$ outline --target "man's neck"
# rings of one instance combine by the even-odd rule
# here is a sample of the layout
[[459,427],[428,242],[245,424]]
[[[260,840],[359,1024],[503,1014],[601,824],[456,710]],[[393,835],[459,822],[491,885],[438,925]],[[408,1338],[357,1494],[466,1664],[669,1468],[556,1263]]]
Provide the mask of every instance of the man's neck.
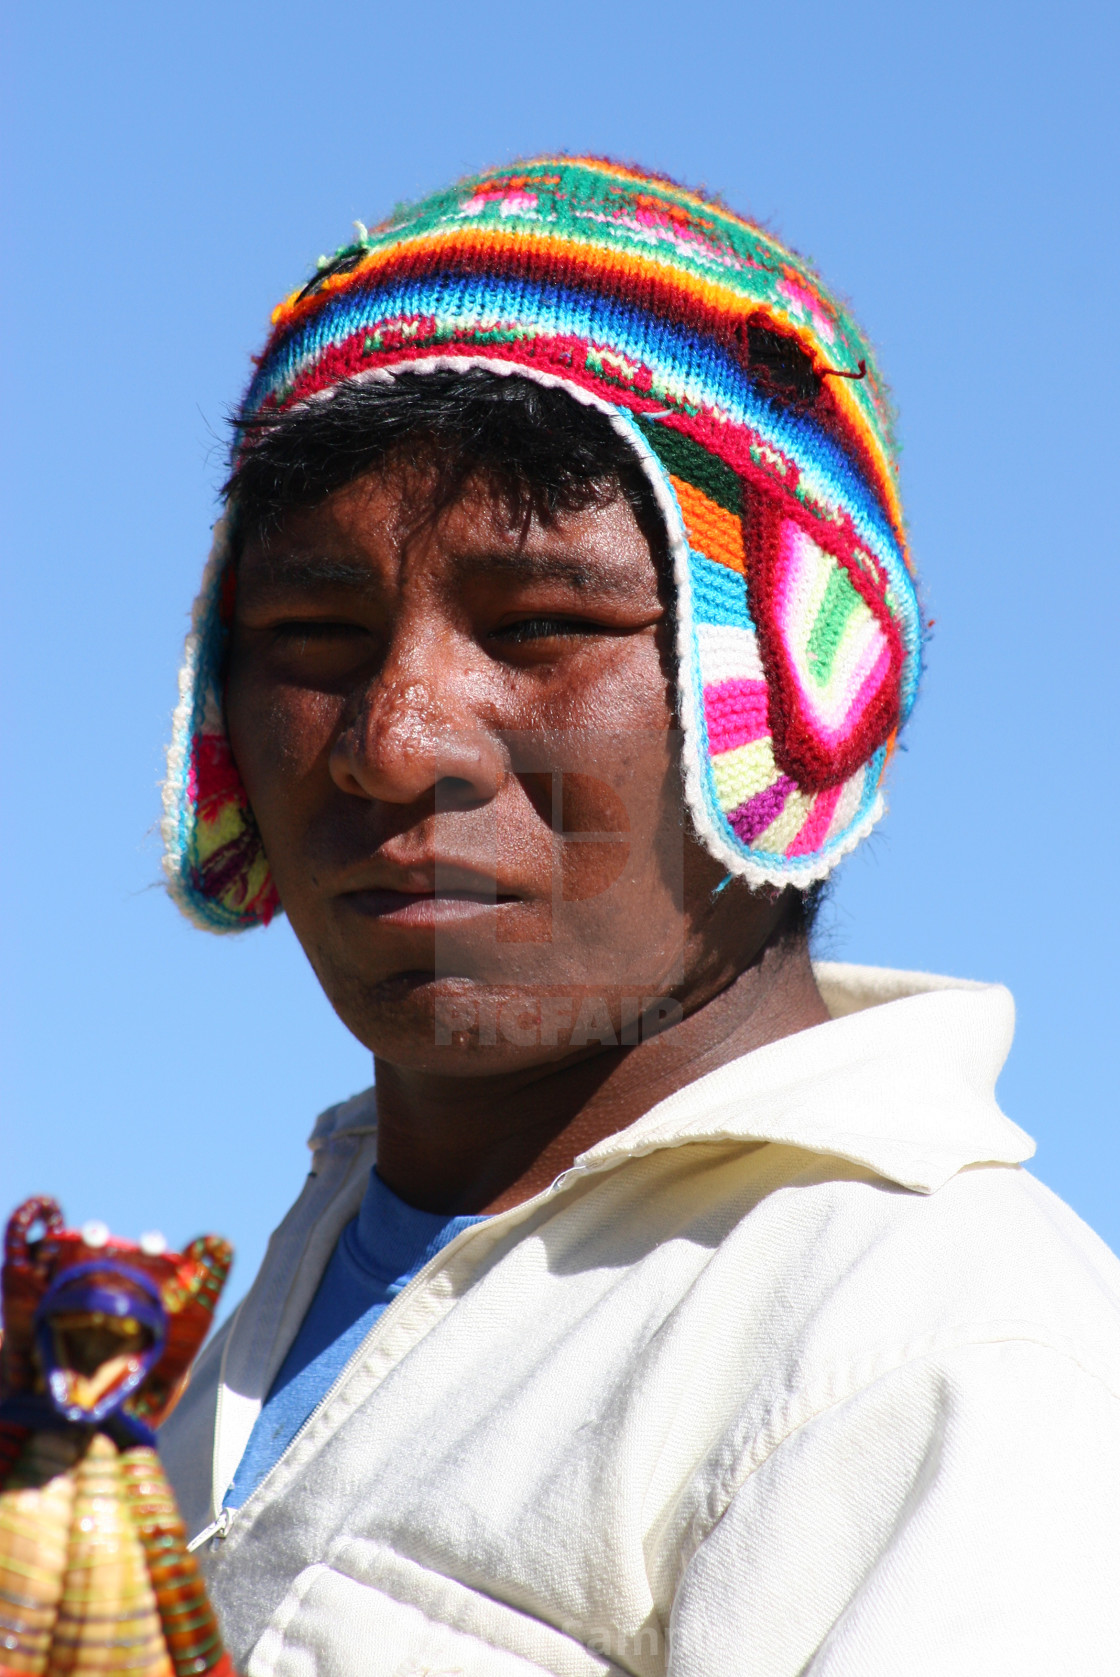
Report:
[[805,943],[771,945],[757,962],[663,1033],[633,1047],[599,1049],[582,1058],[489,1077],[450,1077],[408,1072],[381,1060],[376,1061],[379,1118],[378,1173],[402,1199],[418,1208],[445,1213],[495,1213],[539,1194],[591,1145],[627,1127],[668,1096],[723,1065],[773,1041],[826,1021],[828,1014],[814,980]]

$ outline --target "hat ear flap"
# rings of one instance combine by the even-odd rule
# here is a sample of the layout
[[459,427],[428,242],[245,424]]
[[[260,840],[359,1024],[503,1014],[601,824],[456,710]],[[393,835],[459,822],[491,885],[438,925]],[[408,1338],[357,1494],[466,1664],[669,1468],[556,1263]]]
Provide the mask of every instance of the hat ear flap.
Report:
[[807,514],[800,516],[753,484],[744,492],[743,517],[749,600],[769,689],[769,720],[777,765],[805,792],[821,792],[846,782],[889,740],[899,727],[904,650],[899,629],[885,601],[886,579],[876,558],[841,533]]
[[175,713],[164,791],[164,866],[172,896],[196,924],[213,931],[236,931],[268,922],[281,906],[260,836],[226,733],[223,692],[225,655],[235,596],[236,574],[232,563],[228,517],[216,526],[214,543],[194,609],[180,676],[180,699]]
[[191,788],[194,804],[194,827],[191,863],[191,885],[196,893],[245,925],[268,924],[279,904],[258,830],[224,729],[220,731],[199,731],[191,741]]

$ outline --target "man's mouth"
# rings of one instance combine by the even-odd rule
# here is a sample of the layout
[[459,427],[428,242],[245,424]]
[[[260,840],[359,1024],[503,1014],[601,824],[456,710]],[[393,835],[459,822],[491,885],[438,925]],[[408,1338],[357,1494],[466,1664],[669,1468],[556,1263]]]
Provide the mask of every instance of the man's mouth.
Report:
[[493,913],[501,904],[522,901],[520,897],[499,892],[495,886],[490,888],[456,888],[422,891],[410,891],[380,887],[359,889],[346,892],[341,899],[352,911],[383,924],[415,928],[434,928]]

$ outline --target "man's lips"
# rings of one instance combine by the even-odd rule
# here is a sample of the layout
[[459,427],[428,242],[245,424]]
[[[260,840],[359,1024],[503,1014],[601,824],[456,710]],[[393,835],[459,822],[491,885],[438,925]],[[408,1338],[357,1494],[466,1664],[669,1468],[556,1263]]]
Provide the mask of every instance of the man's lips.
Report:
[[523,899],[491,889],[452,888],[436,891],[409,891],[382,887],[354,889],[345,893],[338,899],[351,910],[366,918],[392,926],[418,928],[443,926],[494,913],[498,906]]

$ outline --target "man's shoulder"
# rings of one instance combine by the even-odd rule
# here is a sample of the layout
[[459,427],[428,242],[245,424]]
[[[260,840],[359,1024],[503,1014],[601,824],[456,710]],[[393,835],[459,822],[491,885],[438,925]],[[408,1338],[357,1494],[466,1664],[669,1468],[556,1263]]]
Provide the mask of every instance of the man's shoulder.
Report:
[[[1120,1394],[1120,1262],[1101,1239],[1057,1196],[1021,1165],[977,1165],[964,1168],[933,1193],[917,1193],[842,1162],[822,1158],[804,1162],[746,1214],[732,1238],[757,1274],[757,1248],[772,1247],[775,1283],[783,1272],[783,1285],[766,1291],[785,1327],[771,1319],[776,1342],[785,1338],[783,1360],[820,1371],[862,1368],[867,1379],[910,1359],[937,1357],[953,1348],[1025,1341],[1074,1359]],[[757,1218],[760,1232],[752,1237],[749,1226]]]
[[963,1170],[929,1201],[943,1281],[973,1316],[1036,1325],[1057,1344],[1106,1353],[1116,1374],[1120,1374],[1120,1260],[1072,1209],[1027,1169],[972,1166]]

